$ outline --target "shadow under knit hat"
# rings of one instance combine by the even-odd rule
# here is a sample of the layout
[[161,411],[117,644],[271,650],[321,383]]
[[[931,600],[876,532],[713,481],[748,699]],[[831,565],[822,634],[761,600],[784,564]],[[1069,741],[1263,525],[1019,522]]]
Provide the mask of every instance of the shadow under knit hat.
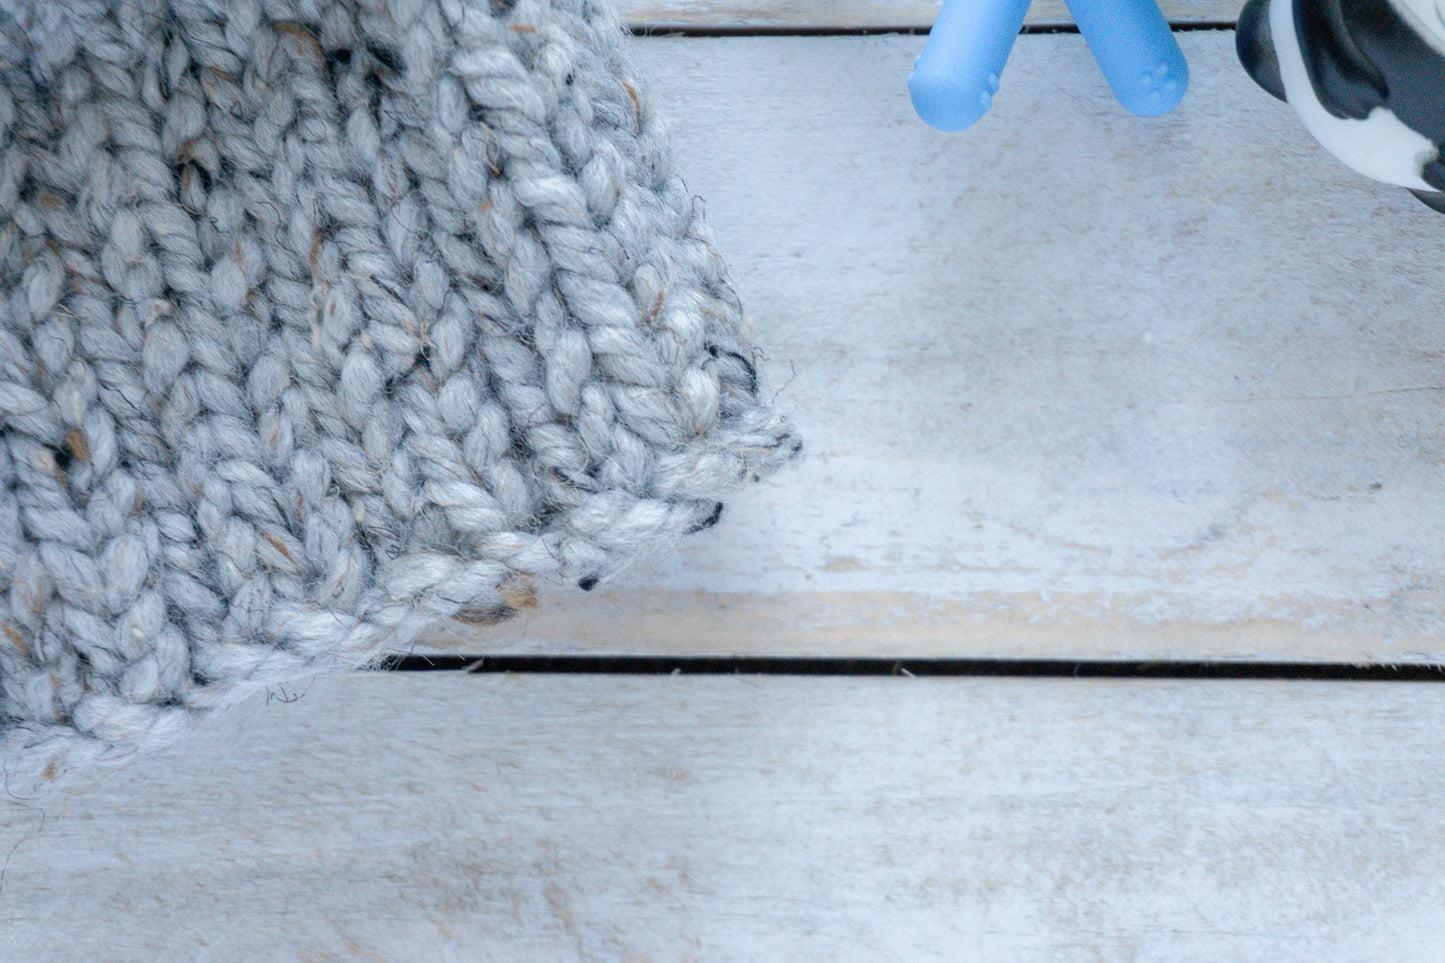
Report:
[[485,0],[0,0],[0,767],[13,785],[116,762],[180,729],[195,713],[320,669],[359,665],[404,648],[439,619],[504,613],[508,588],[525,577],[565,577],[589,588],[645,545],[716,521],[720,495],[773,469],[801,450],[790,425],[762,399],[736,296],[670,158],[667,134],[629,74],[616,17],[596,0],[522,0],[509,9]]

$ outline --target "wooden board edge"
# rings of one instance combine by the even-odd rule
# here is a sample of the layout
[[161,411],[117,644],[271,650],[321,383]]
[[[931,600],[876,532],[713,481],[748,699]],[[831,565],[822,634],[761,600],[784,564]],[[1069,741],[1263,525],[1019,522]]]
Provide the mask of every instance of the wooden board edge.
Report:
[[481,626],[449,623],[428,634],[417,651],[458,654],[698,656],[876,658],[946,658],[1201,661],[1282,661],[1428,665],[1445,664],[1445,637],[1392,623],[1391,618],[1368,609],[1316,613],[1316,619],[1248,617],[1226,622],[1146,618],[1149,599],[1018,595],[947,599],[894,591],[782,593],[768,595],[643,589],[581,597],[559,593],[497,625]]

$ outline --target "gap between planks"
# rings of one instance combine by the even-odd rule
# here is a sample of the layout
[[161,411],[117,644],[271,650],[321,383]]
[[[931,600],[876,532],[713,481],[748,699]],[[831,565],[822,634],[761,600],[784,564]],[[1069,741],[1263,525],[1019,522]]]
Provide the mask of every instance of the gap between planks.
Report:
[[1445,666],[1418,664],[1354,664],[1319,662],[1277,662],[1130,660],[1002,659],[971,658],[931,659],[706,656],[506,655],[415,654],[391,656],[375,668],[384,672],[465,672],[469,674],[520,673],[566,675],[742,675],[833,677],[903,676],[907,677],[1222,680],[1263,680],[1317,682],[1445,682]]
[[[631,23],[624,25],[632,35],[639,38],[678,37],[708,38],[873,36],[886,35],[924,36],[930,32],[931,24],[808,25],[776,24],[703,24],[671,23],[663,21]],[[1047,20],[1023,24],[1019,35],[1078,34],[1079,30],[1075,23],[1065,20]],[[1188,21],[1169,24],[1174,33],[1206,31],[1235,30],[1238,22],[1232,20],[1215,21]]]
[[[623,0],[617,5],[623,21],[638,34],[662,33],[698,35],[791,35],[894,32],[911,33],[927,32],[937,14],[940,4],[911,0],[699,0]],[[1230,0],[1164,0],[1159,4],[1164,17],[1176,29],[1234,25],[1241,4]],[[1025,24],[1025,31],[1074,27],[1064,0],[1038,0],[1030,7]]]

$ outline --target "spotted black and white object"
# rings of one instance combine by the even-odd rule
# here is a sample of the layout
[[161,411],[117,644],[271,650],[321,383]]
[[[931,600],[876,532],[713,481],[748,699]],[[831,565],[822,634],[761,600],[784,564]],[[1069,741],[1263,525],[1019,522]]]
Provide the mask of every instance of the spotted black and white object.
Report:
[[1338,158],[1358,172],[1379,181],[1405,187],[1431,207],[1445,213],[1445,166],[1440,153],[1445,140],[1445,0],[1249,0],[1238,19],[1237,49],[1241,62],[1259,86],[1290,104],[1311,134]]

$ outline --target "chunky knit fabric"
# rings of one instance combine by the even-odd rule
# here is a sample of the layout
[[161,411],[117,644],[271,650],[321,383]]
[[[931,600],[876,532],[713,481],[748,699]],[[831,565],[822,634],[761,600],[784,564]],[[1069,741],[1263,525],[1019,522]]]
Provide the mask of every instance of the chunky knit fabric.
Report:
[[0,0],[0,761],[8,786],[125,759],[203,711],[319,669],[359,665],[409,646],[426,627],[446,618],[500,619],[535,577],[563,577],[589,589],[651,540],[705,527],[718,519],[720,494],[777,466],[800,448],[788,425],[763,401],[735,295],[669,157],[666,133],[630,75],[614,15],[590,0],[219,0]]

